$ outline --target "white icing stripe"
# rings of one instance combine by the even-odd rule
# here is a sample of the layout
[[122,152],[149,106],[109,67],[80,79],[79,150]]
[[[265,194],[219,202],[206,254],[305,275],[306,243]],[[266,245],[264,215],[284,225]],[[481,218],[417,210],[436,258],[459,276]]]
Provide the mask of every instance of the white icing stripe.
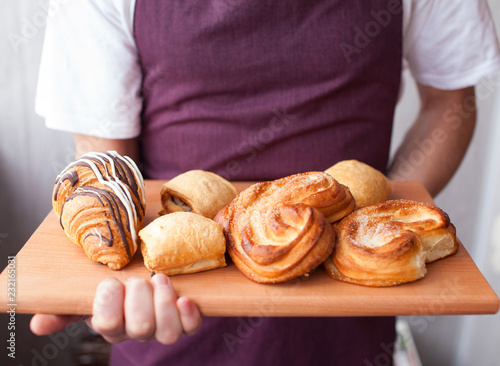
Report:
[[133,172],[135,177],[136,182],[138,183],[141,189],[141,201],[144,205],[146,201],[145,194],[145,189],[144,180],[141,173],[139,169],[135,163],[131,158],[127,156],[123,156],[123,157],[130,168]]
[[[133,160],[128,157],[124,157],[120,155],[115,151],[107,151],[111,156],[101,153],[92,152],[82,155],[80,159],[68,165],[58,176],[58,181],[64,173],[73,166],[82,162],[86,163],[92,170],[99,182],[114,192],[126,209],[130,224],[130,231],[133,241],[134,249],[132,255],[137,251],[137,244],[138,234],[136,229],[137,215],[134,203],[129,190],[129,187],[117,177],[115,163],[112,157],[117,159],[127,165],[133,173],[138,186],[142,190],[141,195],[141,203],[145,208],[145,190],[142,175]],[[106,176],[109,180],[105,179],[96,164],[90,159],[94,159],[100,162],[104,168]],[[111,174],[108,172],[107,163],[111,165]]]

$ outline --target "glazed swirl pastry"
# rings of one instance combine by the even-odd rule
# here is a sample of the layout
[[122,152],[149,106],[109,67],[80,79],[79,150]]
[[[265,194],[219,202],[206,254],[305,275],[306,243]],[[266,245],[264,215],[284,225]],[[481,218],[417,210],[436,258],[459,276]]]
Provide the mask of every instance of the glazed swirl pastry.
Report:
[[174,212],[193,212],[199,214],[212,220],[218,212],[235,198],[238,193],[236,189],[231,183],[220,176],[211,172],[199,170],[191,170],[175,177],[163,185],[161,191],[161,200],[162,206],[161,215]]
[[455,253],[458,248],[455,227],[450,222],[448,215],[436,206],[407,200],[394,200],[356,210],[336,226],[337,240],[333,254],[325,262],[325,266],[328,272],[333,278],[344,281],[369,286],[392,286],[416,280],[423,277],[426,273],[425,263],[434,261]]
[[113,151],[109,151],[105,153],[88,153],[66,167],[57,177],[53,192],[53,208],[60,220],[60,224],[71,241],[82,247],[87,256],[92,260],[106,264],[110,269],[117,270],[123,268],[131,259],[137,249],[138,243],[138,232],[143,226],[145,207],[145,197],[143,177],[132,159],[124,157]]
[[238,269],[251,280],[262,283],[271,283],[282,282],[305,274],[325,260],[334,247],[334,233],[329,222],[325,216],[334,221],[339,219],[351,212],[354,207],[354,201],[347,188],[341,185],[325,172],[311,172],[294,175],[273,181],[254,184],[242,192],[227,206],[216,215],[215,220],[221,224],[226,234],[228,252]]

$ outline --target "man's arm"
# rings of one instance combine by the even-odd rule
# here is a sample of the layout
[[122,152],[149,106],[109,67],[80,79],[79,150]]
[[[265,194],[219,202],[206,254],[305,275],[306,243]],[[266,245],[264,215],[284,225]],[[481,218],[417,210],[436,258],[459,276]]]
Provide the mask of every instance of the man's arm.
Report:
[[96,137],[88,135],[78,134],[73,134],[76,154],[76,158],[78,158],[82,155],[88,152],[103,152],[111,150],[115,150],[122,155],[128,156],[133,159],[137,163],[139,163],[139,151],[137,138],[125,139],[108,139]]
[[414,123],[407,133],[395,155],[388,175],[390,179],[409,180],[421,181],[432,196],[436,196],[449,182],[461,163],[472,137],[476,121],[476,109],[474,87],[455,90],[440,90],[428,86],[418,85],[421,102],[420,111]]

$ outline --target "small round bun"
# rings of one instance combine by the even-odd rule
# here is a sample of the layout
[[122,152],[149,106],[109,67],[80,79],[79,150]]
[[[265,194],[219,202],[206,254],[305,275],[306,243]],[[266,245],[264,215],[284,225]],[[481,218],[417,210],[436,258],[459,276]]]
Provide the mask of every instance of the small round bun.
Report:
[[329,168],[325,172],[331,176],[340,183],[348,187],[356,202],[356,208],[368,206],[386,201],[391,191],[391,185],[389,180],[378,170],[364,163],[354,160],[346,160],[338,163]]

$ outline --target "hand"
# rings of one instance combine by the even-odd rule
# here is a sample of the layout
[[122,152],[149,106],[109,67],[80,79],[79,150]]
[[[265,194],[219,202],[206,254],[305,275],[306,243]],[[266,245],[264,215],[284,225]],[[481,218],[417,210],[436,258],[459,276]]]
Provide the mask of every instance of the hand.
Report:
[[201,317],[198,309],[191,299],[184,297],[178,298],[167,276],[158,273],[149,281],[139,277],[133,277],[127,280],[125,285],[115,278],[108,278],[100,283],[95,294],[92,316],[60,315],[36,314],[31,321],[30,328],[36,335],[44,335],[60,331],[71,323],[83,320],[98,333],[102,335],[108,342],[115,343],[130,339],[142,341],[156,340],[164,344],[172,344],[184,333],[190,335],[195,334],[201,325]]

